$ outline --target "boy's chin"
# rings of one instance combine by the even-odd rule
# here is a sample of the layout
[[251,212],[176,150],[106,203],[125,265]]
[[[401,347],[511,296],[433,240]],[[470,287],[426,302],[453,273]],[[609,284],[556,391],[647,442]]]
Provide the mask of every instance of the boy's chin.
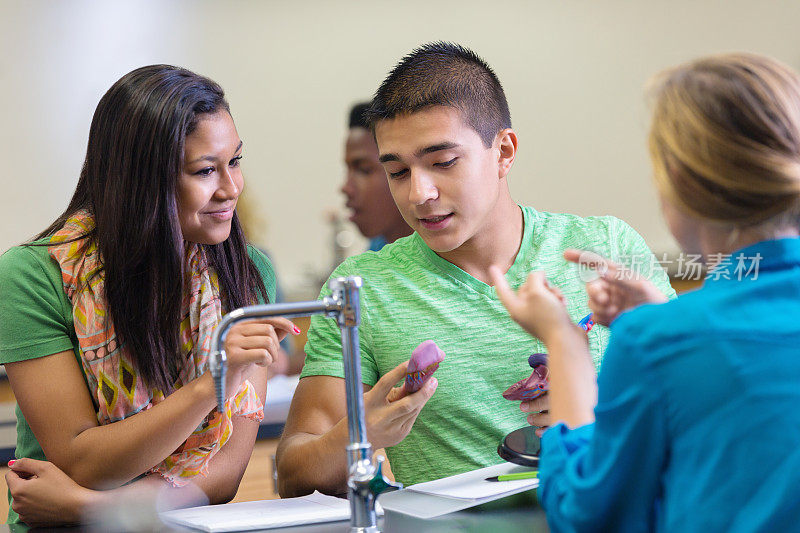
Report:
[[439,254],[452,252],[460,247],[464,242],[450,237],[426,235],[422,232],[418,232],[423,240],[430,249]]

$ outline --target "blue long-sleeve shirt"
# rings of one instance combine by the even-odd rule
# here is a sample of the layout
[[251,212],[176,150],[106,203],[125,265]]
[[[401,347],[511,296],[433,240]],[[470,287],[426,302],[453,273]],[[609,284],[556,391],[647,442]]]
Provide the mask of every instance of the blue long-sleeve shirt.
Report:
[[765,241],[736,252],[710,275],[702,288],[664,304],[644,306],[621,316],[611,326],[611,337],[598,379],[599,395],[595,423],[571,430],[558,424],[545,433],[542,444],[539,496],[552,531],[657,531],[704,532],[800,531],[800,238]]

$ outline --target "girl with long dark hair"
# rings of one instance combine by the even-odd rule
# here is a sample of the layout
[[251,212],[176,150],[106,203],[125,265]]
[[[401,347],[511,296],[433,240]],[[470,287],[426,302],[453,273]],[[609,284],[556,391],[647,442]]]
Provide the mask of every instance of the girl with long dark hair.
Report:
[[[4,364],[18,404],[16,458],[47,459],[83,488],[107,490],[122,486],[181,488],[192,481],[212,503],[228,501],[234,496],[250,455],[263,409],[266,386],[265,370],[284,335],[299,332],[287,319],[253,321],[234,326],[225,342],[229,368],[226,385],[231,394],[223,413],[215,407],[213,381],[206,371],[211,333],[225,311],[274,298],[274,274],[267,258],[246,243],[235,209],[244,182],[241,171],[242,145],[221,88],[215,82],[181,68],[155,64],[134,70],[115,83],[99,102],[91,125],[87,153],[75,193],[64,213],[30,243],[10,249],[0,259],[0,361]],[[21,506],[12,504],[8,523],[27,519],[14,512]],[[18,479],[28,477],[17,464]]]

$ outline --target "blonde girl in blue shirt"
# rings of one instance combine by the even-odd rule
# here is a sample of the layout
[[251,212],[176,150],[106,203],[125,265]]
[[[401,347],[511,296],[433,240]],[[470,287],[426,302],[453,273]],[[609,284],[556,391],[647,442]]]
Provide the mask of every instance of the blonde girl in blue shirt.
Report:
[[[496,287],[512,317],[549,347],[551,417],[558,422],[543,435],[539,496],[553,531],[800,531],[797,509],[800,487],[800,268],[798,217],[800,210],[800,78],[792,69],[770,58],[749,54],[727,54],[700,59],[663,72],[654,80],[652,125],[648,136],[655,181],[667,225],[685,253],[702,255],[710,272],[702,288],[664,303],[647,281],[607,263],[600,280],[589,285],[590,305],[601,323],[610,323],[612,334],[597,381],[584,335],[569,319],[557,290],[549,286],[542,273],[534,272],[515,294],[496,271]],[[564,256],[577,262],[580,252],[568,251]]]

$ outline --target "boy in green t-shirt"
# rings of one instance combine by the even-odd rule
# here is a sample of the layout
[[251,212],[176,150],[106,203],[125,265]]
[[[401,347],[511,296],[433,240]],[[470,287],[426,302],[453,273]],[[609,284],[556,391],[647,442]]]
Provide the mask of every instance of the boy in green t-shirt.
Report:
[[[510,385],[530,374],[526,357],[545,348],[509,319],[490,282],[489,267],[500,267],[513,287],[521,285],[530,270],[543,270],[565,295],[571,316],[576,321],[588,313],[587,296],[576,268],[567,264],[562,255],[566,248],[592,249],[607,257],[635,257],[648,261],[652,256],[640,236],[614,217],[590,217],[545,213],[517,205],[511,197],[506,179],[518,149],[503,88],[489,66],[469,50],[449,43],[434,43],[413,51],[397,65],[379,88],[368,113],[393,197],[402,215],[415,233],[377,251],[348,258],[331,276],[361,275],[364,279],[360,341],[368,438],[375,448],[386,448],[396,480],[408,485],[502,462],[495,450],[504,434],[528,423],[548,427],[547,395],[519,406],[500,395]],[[346,492],[346,447],[348,438],[339,330],[332,321],[316,316],[311,323],[306,349],[307,359],[278,450],[279,490],[282,496],[295,496],[317,490],[334,494]],[[393,388],[403,377],[413,348],[426,339],[433,339],[447,355],[433,378],[420,391],[407,395],[403,387]],[[598,366],[609,332],[599,325],[589,333],[591,351]],[[663,271],[656,267],[649,276],[667,296],[674,294]]]

